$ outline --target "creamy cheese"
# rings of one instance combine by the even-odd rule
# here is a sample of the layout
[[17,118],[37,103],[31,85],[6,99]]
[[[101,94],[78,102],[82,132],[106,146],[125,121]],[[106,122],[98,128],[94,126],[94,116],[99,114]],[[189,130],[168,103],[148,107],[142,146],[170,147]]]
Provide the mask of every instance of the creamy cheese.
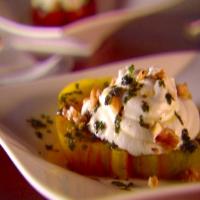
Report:
[[[115,84],[104,89],[99,97],[99,101],[100,105],[96,111],[93,111],[91,107],[90,100],[85,101],[83,105],[82,114],[90,111],[91,117],[88,125],[91,132],[101,139],[117,145],[122,149],[126,150],[133,155],[139,155],[158,154],[167,152],[171,150],[179,149],[183,142],[182,136],[183,130],[187,130],[189,136],[192,141],[199,133],[200,125],[199,113],[197,108],[191,98],[182,98],[177,95],[177,88],[174,79],[170,77],[160,69],[152,68],[140,72],[131,70],[129,66],[119,71]],[[117,97],[121,103],[121,112],[113,107],[117,106],[112,104],[112,99],[110,103],[105,103],[112,92],[113,88],[120,88],[121,94]],[[170,146],[170,138],[163,138],[163,130],[169,130],[172,138],[172,146]],[[97,131],[95,122],[100,122],[104,124],[105,128]],[[129,94],[128,98],[126,101],[127,94]],[[116,124],[118,129],[116,131]],[[128,93],[129,90],[131,94]]]
[[57,7],[59,3],[59,0],[31,0],[31,4],[33,8],[38,8],[48,13],[54,11],[55,11],[55,10]]
[[74,11],[79,9],[85,4],[89,1],[87,0],[31,0],[31,3],[34,8],[39,8],[48,13],[49,12],[55,11],[58,7],[62,8],[63,10],[70,11]]

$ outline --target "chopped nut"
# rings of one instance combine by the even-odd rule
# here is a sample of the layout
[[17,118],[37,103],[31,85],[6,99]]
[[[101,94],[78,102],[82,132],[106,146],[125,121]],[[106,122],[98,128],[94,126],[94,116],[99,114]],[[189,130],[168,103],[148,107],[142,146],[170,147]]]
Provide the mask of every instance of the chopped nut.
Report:
[[148,186],[151,188],[156,188],[158,185],[159,184],[159,180],[158,180],[157,176],[150,176],[148,180]]
[[110,84],[110,86],[113,86],[115,84],[116,80],[116,78],[112,78]]
[[67,116],[67,111],[66,107],[63,107],[61,111],[61,115],[65,117]]
[[83,99],[83,105],[85,103],[90,99],[88,97]]
[[98,102],[99,97],[101,93],[100,89],[96,88],[93,88],[90,93],[90,98],[91,106],[94,110],[95,107]]
[[119,97],[114,96],[112,99],[111,104],[112,109],[117,113],[119,113],[121,109],[122,105],[121,101]]
[[136,80],[138,81],[142,80],[146,77],[148,72],[146,71],[148,70],[140,70],[137,75]]
[[72,120],[76,123],[79,121],[80,117],[80,113],[72,106],[70,106],[68,110],[66,112],[66,116],[68,120]]
[[177,92],[178,96],[184,99],[191,99],[192,97],[191,93],[190,92],[186,83],[181,83],[183,84],[179,84],[175,87],[177,87]]
[[161,132],[163,128],[159,122],[156,122],[151,129],[151,132],[155,138],[160,132]]
[[174,149],[177,145],[179,143],[179,139],[178,137],[172,129],[168,128],[164,128],[156,137],[155,139],[156,143],[161,145],[164,148],[168,150]]
[[156,79],[156,80],[160,79],[160,80],[164,78],[165,74],[164,70],[162,68],[160,71],[154,74],[154,79]]

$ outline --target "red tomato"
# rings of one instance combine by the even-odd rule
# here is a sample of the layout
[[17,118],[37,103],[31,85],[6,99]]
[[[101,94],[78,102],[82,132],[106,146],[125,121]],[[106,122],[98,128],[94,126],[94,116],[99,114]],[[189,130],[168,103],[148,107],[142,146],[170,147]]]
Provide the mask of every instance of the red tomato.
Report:
[[84,4],[80,9],[73,11],[67,11],[61,8],[54,11],[52,11],[48,13],[38,8],[32,8],[32,16],[33,22],[35,25],[46,26],[59,26],[67,24],[76,20],[80,19],[84,17],[90,16],[96,13],[96,5],[95,0],[90,0],[92,1],[88,1],[88,3]]

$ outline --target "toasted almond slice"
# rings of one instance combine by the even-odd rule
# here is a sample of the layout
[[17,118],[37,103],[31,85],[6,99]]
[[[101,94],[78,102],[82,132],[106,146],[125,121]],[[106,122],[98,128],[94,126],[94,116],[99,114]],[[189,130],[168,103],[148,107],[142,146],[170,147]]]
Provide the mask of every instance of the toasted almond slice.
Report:
[[190,92],[186,83],[181,83],[183,84],[179,84],[175,87],[177,87],[177,92],[178,96],[184,99],[191,99],[192,97],[191,93]]
[[100,89],[94,87],[91,91],[90,94],[90,96],[91,108],[94,109],[98,102],[99,97],[101,93]]
[[73,120],[76,124],[78,122],[80,117],[80,113],[72,106],[70,106],[68,110],[66,112],[66,116],[68,120]]
[[121,109],[122,105],[121,101],[119,97],[114,96],[113,98],[112,96],[111,106],[113,110],[117,113],[119,113]]
[[113,86],[115,84],[116,80],[116,78],[112,78],[110,84],[110,86]]
[[99,99],[99,97],[101,94],[101,90],[98,88],[97,87],[96,94],[97,99]]
[[148,73],[147,70],[140,70],[137,75],[136,80],[138,81],[142,80],[146,77]]
[[151,132],[155,138],[160,132],[161,132],[163,128],[162,125],[158,122],[156,122],[151,129]]
[[65,107],[63,107],[61,113],[62,116],[65,117],[67,116],[67,108]]
[[154,77],[156,80],[159,79],[163,79],[165,75],[165,73],[163,69],[162,68],[159,72],[155,73]]
[[158,185],[159,184],[159,180],[158,180],[157,176],[150,176],[148,180],[148,186],[151,188],[156,188]]
[[90,99],[87,97],[83,99],[83,105],[85,103]]
[[161,145],[164,149],[169,150],[175,149],[178,143],[179,143],[179,139],[178,137],[172,129],[168,128],[164,128],[156,137],[155,140],[157,144]]

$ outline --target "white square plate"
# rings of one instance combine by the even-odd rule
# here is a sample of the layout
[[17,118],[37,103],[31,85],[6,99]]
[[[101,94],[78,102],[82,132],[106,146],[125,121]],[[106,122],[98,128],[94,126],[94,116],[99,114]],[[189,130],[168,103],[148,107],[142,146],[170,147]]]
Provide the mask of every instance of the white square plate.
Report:
[[128,60],[99,67],[93,70],[79,72],[72,74],[68,74],[28,83],[5,86],[0,87],[0,143],[18,169],[27,180],[36,190],[49,199],[136,199],[158,199],[162,196],[163,200],[173,196],[177,199],[193,198],[200,196],[200,184],[169,184],[159,187],[155,190],[151,190],[147,188],[136,188],[129,192],[121,190],[113,186],[75,173],[63,168],[44,159],[38,152],[43,146],[42,142],[33,134],[33,131],[26,120],[32,117],[47,113],[53,116],[56,112],[57,100],[57,96],[59,92],[67,83],[83,78],[103,76],[106,72],[107,75],[116,75],[117,69],[132,63],[139,67],[146,67],[151,65],[160,66],[166,69],[170,75],[174,76],[178,74],[182,71],[181,75],[189,82],[189,86],[193,92],[195,101],[200,105],[200,97],[198,94],[198,83],[200,68],[196,66],[199,61],[197,52],[177,52],[175,53],[161,54],[153,56]]

